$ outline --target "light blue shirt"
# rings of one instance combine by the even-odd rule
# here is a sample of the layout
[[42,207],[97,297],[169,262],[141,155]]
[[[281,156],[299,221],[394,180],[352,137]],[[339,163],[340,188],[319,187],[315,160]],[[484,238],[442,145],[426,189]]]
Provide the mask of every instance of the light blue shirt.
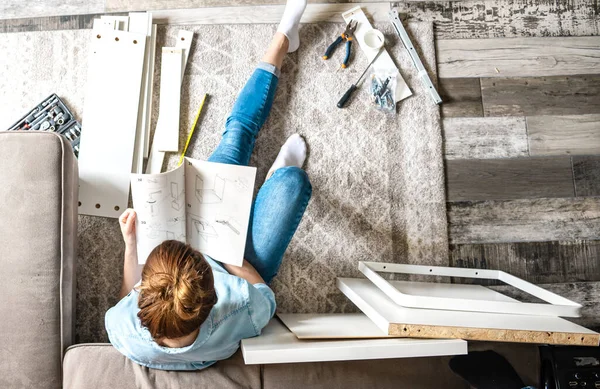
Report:
[[205,368],[220,360],[227,359],[236,352],[242,339],[257,336],[273,316],[276,308],[275,298],[271,289],[265,284],[250,284],[245,280],[229,274],[220,264],[205,256],[213,271],[215,288],[218,300],[200,329],[197,339],[192,345],[181,348],[171,348],[158,345],[152,338],[150,333],[141,323],[137,315],[139,311],[138,302],[139,292],[134,289],[116,305],[107,311],[105,318],[105,324],[110,341],[115,348],[124,355],[138,364],[152,368],[167,370],[196,370]]

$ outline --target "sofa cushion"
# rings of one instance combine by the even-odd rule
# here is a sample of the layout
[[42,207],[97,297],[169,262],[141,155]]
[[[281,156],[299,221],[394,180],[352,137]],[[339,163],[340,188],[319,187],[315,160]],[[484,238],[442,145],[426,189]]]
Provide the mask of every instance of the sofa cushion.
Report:
[[54,133],[0,132],[0,297],[0,332],[3,336],[0,356],[0,388],[59,388],[61,383],[61,363],[63,350],[72,343],[74,295],[74,265],[77,218],[77,164],[69,143],[62,137]]
[[426,358],[412,358],[314,363],[280,364],[271,364],[263,366],[263,375],[264,389],[287,388],[336,389],[357,388],[400,389],[404,388],[411,389],[466,389],[470,388],[464,381],[453,373],[448,366],[449,357],[430,357]]
[[136,388],[140,389],[159,388],[181,389],[214,388],[226,389],[231,388],[261,388],[260,365],[245,365],[240,351],[230,358],[219,362],[209,368],[198,371],[168,371],[152,369],[136,364],[120,354],[112,345],[108,344],[81,344],[73,346],[68,349],[63,362],[63,389],[95,389]]

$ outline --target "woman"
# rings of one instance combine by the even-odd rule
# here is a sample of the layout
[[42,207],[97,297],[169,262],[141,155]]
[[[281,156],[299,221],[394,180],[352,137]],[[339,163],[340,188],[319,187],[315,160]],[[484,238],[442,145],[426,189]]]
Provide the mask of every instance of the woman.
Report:
[[[276,306],[273,292],[267,285],[276,274],[285,251],[300,221],[311,195],[311,185],[305,172],[301,169],[306,155],[306,145],[300,135],[293,135],[285,142],[255,199],[251,214],[244,260],[242,267],[220,264],[178,241],[166,241],[154,249],[147,259],[142,271],[141,283],[135,287],[137,264],[135,229],[135,211],[127,210],[120,218],[120,224],[126,246],[123,284],[121,290],[122,300],[108,311],[105,318],[106,329],[111,342],[121,353],[135,362],[148,367],[171,370],[186,370],[203,369],[236,353],[241,339],[259,335],[274,314]],[[208,161],[241,165],[248,165],[257,134],[267,118],[274,98],[279,73],[285,54],[296,50],[299,46],[298,25],[307,0],[288,0],[280,26],[261,62],[241,92],[228,119],[222,140]]]

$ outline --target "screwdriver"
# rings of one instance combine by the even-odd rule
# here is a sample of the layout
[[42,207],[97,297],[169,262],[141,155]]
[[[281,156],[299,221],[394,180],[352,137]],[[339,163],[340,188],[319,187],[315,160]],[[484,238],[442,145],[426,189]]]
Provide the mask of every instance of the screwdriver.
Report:
[[381,48],[373,59],[368,65],[357,81],[357,82],[351,85],[351,86],[345,93],[342,97],[337,104],[338,109],[339,108],[343,108],[346,104],[351,96],[357,88],[357,86],[360,82],[362,78],[370,67],[377,59],[378,57],[384,49],[385,48]]

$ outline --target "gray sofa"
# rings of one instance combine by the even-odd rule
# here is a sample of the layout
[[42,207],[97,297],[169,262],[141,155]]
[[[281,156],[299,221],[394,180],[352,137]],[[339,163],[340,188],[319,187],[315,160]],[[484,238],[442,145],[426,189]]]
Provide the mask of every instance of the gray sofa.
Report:
[[[72,389],[105,388],[283,388],[305,387],[329,389],[347,388],[467,388],[466,384],[451,372],[447,364],[449,357],[268,365],[245,365],[240,352],[208,369],[197,372],[157,371],[137,365],[120,354],[109,344],[84,344],[72,345],[74,332],[75,252],[77,233],[77,197],[78,179],[77,162],[67,141],[53,133],[0,132],[0,306],[0,332],[3,336],[0,352],[0,388],[63,388]],[[489,344],[473,343],[470,347],[480,349],[494,348],[510,360],[527,384],[535,384],[537,375],[537,347],[529,345]]]

